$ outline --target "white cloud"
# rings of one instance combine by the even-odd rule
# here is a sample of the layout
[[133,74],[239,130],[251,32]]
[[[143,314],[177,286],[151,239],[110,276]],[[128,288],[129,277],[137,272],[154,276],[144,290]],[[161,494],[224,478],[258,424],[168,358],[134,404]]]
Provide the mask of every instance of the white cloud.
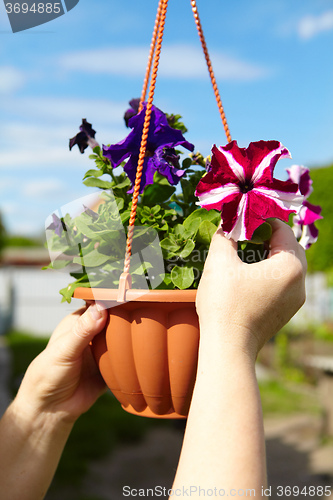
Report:
[[[72,53],[64,55],[60,58],[59,63],[62,68],[70,71],[93,72],[103,74],[118,75],[130,77],[143,77],[148,55],[146,47],[131,46],[133,47],[108,48]],[[185,79],[207,79],[207,70],[203,54],[200,48],[185,44],[164,46],[162,52],[159,70],[159,77]],[[270,69],[212,50],[211,57],[216,77],[222,80],[255,80],[265,78],[271,73]]]
[[25,77],[21,71],[13,67],[9,66],[0,66],[0,94],[8,94],[12,93],[21,87],[22,87],[25,81]]
[[87,118],[97,132],[96,138],[100,144],[116,143],[123,138],[126,132],[123,116],[126,103],[121,103],[100,99],[80,99],[45,97],[17,97],[4,99],[0,104],[0,111],[3,117],[7,112],[11,118],[0,124],[1,147],[0,152],[0,171],[16,167],[22,170],[30,167],[48,170],[57,167],[60,171],[70,167],[77,167],[84,171],[85,167],[92,168],[92,163],[88,160],[89,150],[82,156],[76,147],[69,153],[69,138],[73,137],[79,130],[82,118]]
[[1,102],[1,108],[12,114],[17,113],[29,117],[30,123],[33,118],[52,120],[61,120],[62,123],[70,123],[72,127],[77,123],[78,128],[82,118],[86,118],[89,122],[107,124],[111,124],[123,122],[122,119],[127,103],[125,102],[110,101],[106,99],[80,99],[50,96],[51,97],[27,97],[11,99],[6,102]]
[[17,186],[17,179],[13,177],[3,177],[3,175],[0,179],[0,193],[4,193],[6,192],[11,188]]
[[58,178],[47,178],[45,179],[39,179],[31,180],[25,183],[22,190],[23,195],[29,198],[36,198],[40,199],[42,198],[47,199],[60,195],[66,189],[66,185]]
[[35,167],[39,167],[41,166],[45,168],[50,165],[54,165],[61,164],[63,167],[81,164],[82,166],[82,160],[80,156],[76,155],[70,156],[68,150],[65,148],[54,148],[42,149],[36,148],[32,150],[31,146],[29,150],[19,149],[14,154],[12,150],[8,151],[0,152],[0,168],[7,169],[10,167],[18,167],[25,168],[30,166]]
[[313,16],[309,15],[304,17],[299,21],[298,28],[298,33],[300,37],[305,40],[312,38],[322,32],[329,31],[333,29],[333,10],[330,10],[318,16]]

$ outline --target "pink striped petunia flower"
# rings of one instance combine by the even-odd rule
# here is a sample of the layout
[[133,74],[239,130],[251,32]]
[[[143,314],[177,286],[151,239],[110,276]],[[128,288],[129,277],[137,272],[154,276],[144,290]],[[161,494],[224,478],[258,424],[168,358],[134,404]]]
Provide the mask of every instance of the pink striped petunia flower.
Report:
[[211,163],[208,171],[199,182],[196,191],[196,195],[199,199],[198,205],[207,209],[216,209],[221,212],[222,228],[226,236],[236,241],[250,240],[255,230],[266,220],[270,218],[277,218],[287,222],[291,213],[297,213],[302,205],[303,197],[299,191],[298,185],[291,180],[283,181],[273,178],[273,172],[277,161],[281,158],[290,158],[291,156],[287,148],[277,141],[263,141],[253,142],[246,148],[240,148],[235,140],[225,146],[217,148],[213,145]]
[[307,201],[308,196],[313,192],[309,169],[303,166],[297,165],[293,165],[287,170],[290,180],[291,180],[299,185],[299,191],[305,198],[298,214],[293,219],[293,226],[292,228],[296,237],[303,248],[307,249],[318,240],[318,230],[315,225],[315,221],[323,218],[321,215],[321,209],[320,205],[314,205]]

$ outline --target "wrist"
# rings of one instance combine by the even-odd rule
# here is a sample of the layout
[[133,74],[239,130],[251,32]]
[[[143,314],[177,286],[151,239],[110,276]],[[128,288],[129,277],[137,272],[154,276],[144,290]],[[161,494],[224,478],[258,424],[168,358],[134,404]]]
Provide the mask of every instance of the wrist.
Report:
[[244,364],[248,363],[254,367],[258,353],[260,349],[258,340],[252,332],[245,328],[240,327],[236,325],[217,325],[215,321],[212,325],[200,323],[200,346],[199,350],[201,361],[211,365],[212,359],[216,362],[223,362],[229,364],[229,362]]
[[20,429],[29,436],[34,436],[38,439],[46,441],[55,437],[66,440],[72,430],[74,423],[69,421],[59,412],[55,412],[43,410],[39,407],[38,402],[34,401],[33,398],[27,398],[19,390],[19,392],[9,408]]

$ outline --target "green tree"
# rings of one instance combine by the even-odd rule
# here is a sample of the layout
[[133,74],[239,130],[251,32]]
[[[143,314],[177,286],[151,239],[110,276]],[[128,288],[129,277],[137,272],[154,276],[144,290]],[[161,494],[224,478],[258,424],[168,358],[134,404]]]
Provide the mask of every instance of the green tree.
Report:
[[327,167],[311,169],[311,177],[313,181],[313,186],[314,190],[309,199],[311,203],[322,206],[322,213],[323,219],[316,222],[315,224],[319,231],[318,241],[307,251],[307,259],[310,272],[319,271],[333,271],[333,198],[331,190],[333,183],[333,165]]
[[5,245],[5,229],[2,220],[1,212],[0,215],[0,253]]

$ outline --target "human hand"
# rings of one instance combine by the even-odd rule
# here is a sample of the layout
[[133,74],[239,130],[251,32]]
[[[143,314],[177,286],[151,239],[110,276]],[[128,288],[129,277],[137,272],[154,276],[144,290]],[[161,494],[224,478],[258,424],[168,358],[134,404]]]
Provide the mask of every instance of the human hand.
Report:
[[45,350],[35,358],[28,368],[16,398],[23,408],[29,408],[32,415],[38,415],[42,413],[55,414],[66,422],[73,423],[83,413],[88,410],[104,390],[105,386],[91,353],[89,345],[94,336],[104,329],[108,313],[98,304],[92,305],[87,308],[83,308],[64,318],[54,331]]
[[230,345],[235,345],[252,353],[255,358],[262,346],[287,323],[305,301],[305,286],[306,262],[304,250],[297,242],[291,228],[279,220],[275,220],[272,224],[273,232],[270,244],[270,252],[267,259],[258,263],[248,264],[242,262],[237,255],[237,243],[224,237],[222,230],[218,230],[213,237],[201,280],[198,288],[196,304],[200,322],[201,342],[211,342],[214,331]]

